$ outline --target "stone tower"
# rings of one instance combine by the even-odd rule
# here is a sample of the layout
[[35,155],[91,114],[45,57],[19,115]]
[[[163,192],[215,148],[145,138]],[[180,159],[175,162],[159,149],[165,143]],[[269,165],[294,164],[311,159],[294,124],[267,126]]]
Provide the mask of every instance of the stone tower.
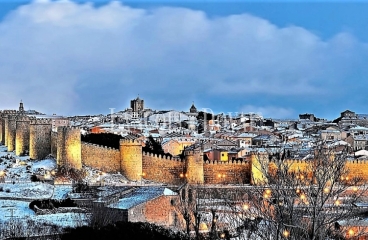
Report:
[[9,121],[9,116],[11,115],[15,115],[16,113],[16,111],[14,110],[4,110],[3,113],[3,128],[4,130],[2,135],[3,137],[2,141],[5,146],[8,146],[8,137]]
[[142,112],[140,111],[144,110],[144,100],[139,98],[138,96],[136,99],[131,100],[131,107],[134,113],[135,112]]
[[16,131],[16,127],[17,115],[9,115],[8,118],[8,126],[7,139],[7,143],[8,151],[11,152],[15,150]]
[[189,148],[191,149],[187,149],[184,151],[185,157],[185,162],[187,178],[187,182],[190,184],[203,184],[204,182],[203,158],[203,154],[201,150],[197,149],[195,149]]
[[16,142],[15,147],[16,155],[20,156],[25,155],[26,151],[29,151],[30,133],[30,120],[28,116],[24,115],[18,115],[16,123]]
[[29,150],[30,158],[33,159],[43,159],[48,155],[51,153],[51,129],[52,127],[51,122],[52,124],[51,119],[41,118],[31,118],[30,123],[30,133]]
[[121,171],[123,175],[127,177],[130,180],[136,181],[141,180],[143,172],[142,167],[142,143],[138,140],[120,140],[121,167]]
[[80,169],[82,168],[81,151],[81,136],[80,129],[76,128],[62,126],[57,128],[57,164],[69,167],[69,168]]

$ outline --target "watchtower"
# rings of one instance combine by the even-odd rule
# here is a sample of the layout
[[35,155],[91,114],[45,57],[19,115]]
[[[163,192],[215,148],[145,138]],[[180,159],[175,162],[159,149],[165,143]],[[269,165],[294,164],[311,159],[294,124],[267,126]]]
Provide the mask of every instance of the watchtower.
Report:
[[143,176],[142,167],[142,145],[141,141],[137,140],[120,140],[121,168],[122,174],[128,178],[130,180],[136,181],[141,180]]
[[28,116],[26,115],[19,115],[17,116],[16,125],[16,136],[15,147],[16,155],[20,156],[25,154],[27,150],[28,151],[29,151],[30,133],[30,120]]
[[52,127],[51,122],[52,124],[51,119],[43,118],[31,118],[30,121],[30,135],[29,148],[30,158],[33,159],[43,159],[48,155],[51,153],[51,129]]
[[57,128],[57,163],[59,166],[61,165],[76,169],[82,169],[81,150],[81,134],[79,128],[68,127],[62,126]]
[[203,184],[204,182],[203,158],[203,153],[201,150],[195,149],[187,149],[185,150],[184,151],[186,168],[187,180],[189,184]]

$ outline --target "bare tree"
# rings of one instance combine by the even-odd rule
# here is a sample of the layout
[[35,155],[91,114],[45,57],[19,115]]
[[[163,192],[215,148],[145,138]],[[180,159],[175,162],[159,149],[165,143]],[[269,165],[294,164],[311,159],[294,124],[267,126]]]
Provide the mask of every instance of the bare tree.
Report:
[[[355,221],[361,212],[357,205],[362,199],[366,192],[366,188],[361,178],[357,176],[352,177],[346,166],[348,159],[348,148],[342,147],[329,146],[326,142],[319,142],[315,146],[307,159],[297,161],[286,159],[286,151],[268,152],[268,156],[258,154],[256,161],[252,163],[259,172],[257,178],[252,181],[258,185],[240,188],[237,193],[228,204],[233,210],[229,216],[232,220],[233,230],[238,239],[308,239],[312,240],[323,239],[344,239],[346,235],[346,228],[340,227],[342,222]],[[365,232],[361,230],[349,233],[351,237],[357,237]]]

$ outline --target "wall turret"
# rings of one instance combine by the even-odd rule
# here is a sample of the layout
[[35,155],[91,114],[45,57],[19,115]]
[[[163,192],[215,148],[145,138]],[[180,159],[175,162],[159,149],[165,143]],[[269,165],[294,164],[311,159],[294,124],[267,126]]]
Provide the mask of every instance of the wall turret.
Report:
[[29,148],[30,158],[33,159],[43,159],[48,155],[51,153],[51,129],[52,127],[51,122],[52,124],[51,119],[41,118],[31,118],[30,121],[30,135]]
[[120,144],[121,164],[121,168],[122,174],[128,178],[130,180],[136,181],[141,180],[144,174],[142,171],[142,145],[141,141],[137,140],[120,140]]
[[30,133],[30,120],[28,116],[24,115],[19,115],[17,116],[16,125],[16,136],[15,147],[16,155],[20,156],[25,155],[26,152],[29,151]]
[[75,128],[62,126],[57,128],[57,163],[60,167],[60,165],[66,166],[71,168],[80,169],[82,168],[81,151],[81,134],[79,128]]
[[16,124],[17,116],[15,115],[9,115],[8,118],[8,124],[7,139],[7,143],[8,151],[11,152],[15,150],[16,131]]
[[203,153],[201,150],[195,149],[185,149],[184,152],[186,165],[186,175],[188,183],[193,184],[203,184],[204,182],[203,157]]
[[4,130],[2,134],[2,143],[6,146],[8,146],[8,134],[9,122],[8,120],[10,115],[14,115],[18,112],[15,110],[4,110],[3,113],[3,130]]

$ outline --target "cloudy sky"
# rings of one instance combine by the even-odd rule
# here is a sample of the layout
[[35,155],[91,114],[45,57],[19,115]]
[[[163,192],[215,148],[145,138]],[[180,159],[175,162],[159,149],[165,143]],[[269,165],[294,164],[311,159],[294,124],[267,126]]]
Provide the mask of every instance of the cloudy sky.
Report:
[[341,1],[296,1],[288,2],[235,0],[231,2],[225,1],[182,1],[167,0],[163,3],[154,0],[118,1],[75,1],[69,0],[55,1],[47,0],[25,1],[0,0],[0,109],[15,109],[22,98],[26,109],[35,109],[49,114],[54,113],[63,115],[109,113],[109,108],[123,110],[129,106],[129,100],[138,95],[145,100],[146,108],[188,110],[193,100],[198,108],[209,108],[216,112],[257,112],[266,117],[285,118],[297,118],[299,113],[315,113],[317,117],[332,119],[338,117],[340,112],[348,109],[361,113],[368,113],[368,13],[368,2],[362,1],[347,2]]

